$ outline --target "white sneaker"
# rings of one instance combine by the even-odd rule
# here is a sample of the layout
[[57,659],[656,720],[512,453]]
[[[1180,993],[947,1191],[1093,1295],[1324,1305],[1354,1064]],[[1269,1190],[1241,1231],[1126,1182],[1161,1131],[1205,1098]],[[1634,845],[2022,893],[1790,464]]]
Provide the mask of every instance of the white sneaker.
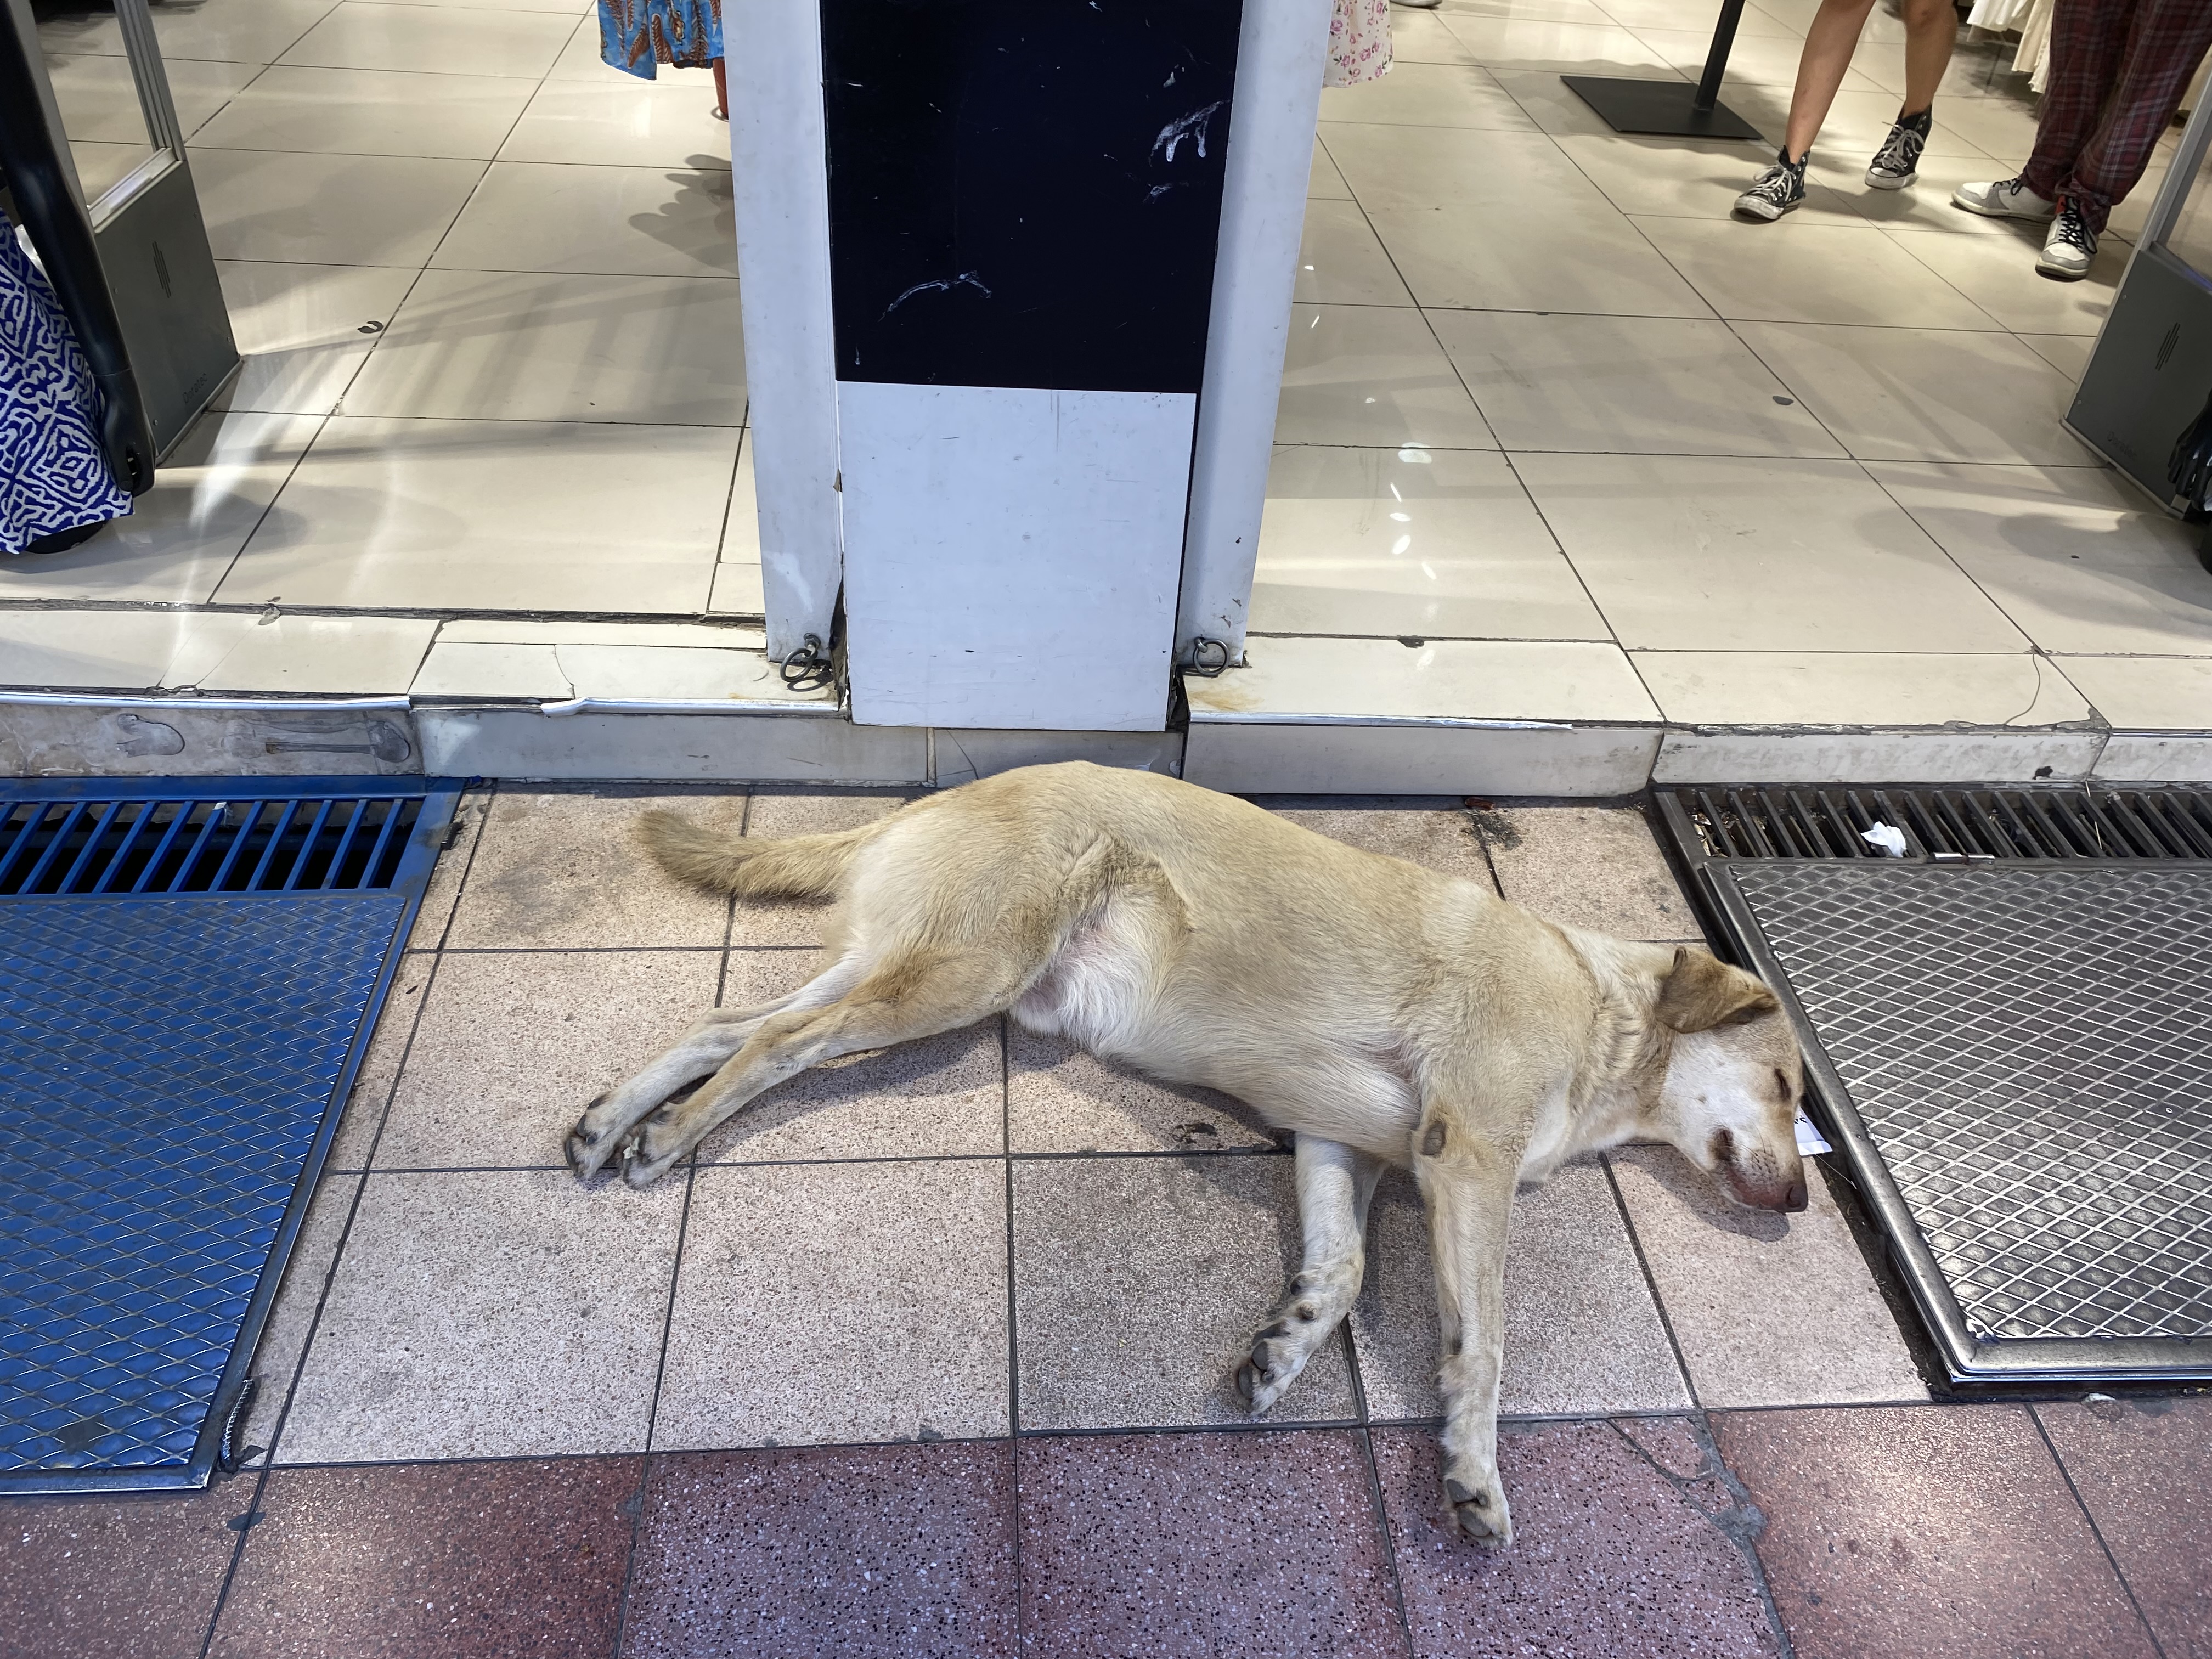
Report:
[[2099,243],[2098,234],[2088,228],[2074,201],[2063,198],[2057,205],[2052,228],[2035,266],[2039,275],[2058,281],[2079,281],[2087,276],[2095,258]]
[[2042,222],[2053,217],[2057,204],[2039,196],[2028,187],[2021,177],[2000,181],[1965,183],[1955,188],[1952,198],[1953,205],[1979,215]]

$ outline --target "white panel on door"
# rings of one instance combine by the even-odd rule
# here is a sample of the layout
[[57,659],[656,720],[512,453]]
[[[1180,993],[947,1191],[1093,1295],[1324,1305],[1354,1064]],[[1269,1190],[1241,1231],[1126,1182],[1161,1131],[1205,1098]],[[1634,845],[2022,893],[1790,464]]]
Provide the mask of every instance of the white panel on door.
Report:
[[1197,399],[1189,394],[841,382],[838,388],[844,515],[847,637],[854,719],[860,724],[1069,730],[1162,730],[1164,726]]

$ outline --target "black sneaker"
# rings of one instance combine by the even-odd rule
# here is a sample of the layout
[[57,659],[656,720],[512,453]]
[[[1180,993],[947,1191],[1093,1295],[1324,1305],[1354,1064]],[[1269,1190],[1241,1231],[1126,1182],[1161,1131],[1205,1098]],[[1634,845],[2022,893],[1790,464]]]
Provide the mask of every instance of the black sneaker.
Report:
[[2088,228],[2075,202],[2063,197],[2058,200],[2050,234],[2034,267],[2040,275],[2054,280],[2078,282],[2087,276],[2098,250],[2099,234]]
[[1733,206],[1737,215],[1771,222],[1802,205],[1806,198],[1805,173],[1810,151],[1793,162],[1784,150],[1737,199]]
[[1903,189],[1916,181],[1917,163],[1932,130],[1932,111],[1923,111],[1914,116],[1900,116],[1869,165],[1864,179],[1870,187],[1887,190]]

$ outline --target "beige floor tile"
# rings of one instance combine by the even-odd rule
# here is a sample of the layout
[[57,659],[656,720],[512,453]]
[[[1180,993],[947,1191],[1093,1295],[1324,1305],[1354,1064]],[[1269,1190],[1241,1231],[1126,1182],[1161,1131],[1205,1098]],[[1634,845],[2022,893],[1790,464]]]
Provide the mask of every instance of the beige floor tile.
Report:
[[1469,65],[1475,62],[1470,51],[1448,27],[1437,13],[1398,8],[1390,14],[1393,61]]
[[1089,1054],[1061,1037],[1042,1036],[1010,1023],[1007,1030],[1006,1129],[1008,1147],[1014,1152],[1218,1152],[1273,1148],[1279,1139],[1253,1107],[1210,1089],[1163,1084],[1129,1067]]
[[2002,164],[1995,177],[2010,177],[2026,161],[2035,144],[2039,100],[2028,93],[2022,82],[2020,95],[1943,100],[1937,107],[1943,124]]
[[[1815,153],[1843,161],[1857,160],[1862,167],[1885,140],[1898,112],[1898,94],[1877,88],[1839,91],[1815,143]],[[1768,144],[1778,146],[1783,142],[1791,93],[1789,86],[1753,86],[1731,80],[1723,84],[1723,102],[1759,129]],[[1988,152],[1948,123],[1951,112],[1966,101],[1954,100],[1939,106],[1924,153],[1931,155],[1978,157]]]
[[2212,650],[2212,584],[2196,559],[2197,532],[2168,517],[2108,470],[1878,464],[1869,467],[1874,477],[2042,648],[2057,653],[2199,655]]
[[1414,302],[1357,203],[1347,200],[1309,199],[1293,299],[1298,303],[1411,307]]
[[216,265],[235,341],[245,361],[239,374],[218,398],[216,406],[234,410],[322,415],[333,409],[415,279],[414,271],[390,267],[260,262],[222,261]]
[[[1621,212],[1639,216],[1720,220],[1730,217],[1735,200],[1771,159],[1771,153],[1749,144],[1660,137],[1636,138],[1603,131],[1564,132],[1556,142]],[[1853,198],[1841,191],[1814,184],[1793,218],[1799,224],[1856,224],[1863,222]]]
[[[1297,1267],[1300,1248],[1290,1158],[1268,1157],[1073,1158],[1018,1162],[1014,1167],[1014,1261],[1021,1422],[1025,1430],[1238,1423],[1250,1419],[1229,1381]],[[1341,1347],[1331,1342],[1318,1352],[1267,1419],[1278,1423],[1349,1419],[1355,1408]]]
[[1363,850],[1399,859],[1491,889],[1495,886],[1479,828],[1468,808],[1455,799],[1413,797],[1279,796],[1263,797],[1261,803],[1273,813],[1309,830]]
[[[1602,1168],[1587,1164],[1563,1169],[1540,1190],[1524,1191],[1515,1200],[1506,1265],[1506,1313],[1498,1406],[1502,1413],[1588,1413],[1680,1409],[1691,1401]],[[1370,1413],[1378,1421],[1432,1417],[1440,1408],[1433,1382],[1438,1357],[1436,1293],[1425,1214],[1411,1178],[1394,1172],[1379,1188],[1370,1217],[1366,1280],[1352,1318]]]
[[503,788],[493,802],[447,939],[447,950],[543,948],[618,949],[647,946],[720,946],[726,936],[728,901],[676,883],[648,859],[635,839],[636,819],[647,807],[669,807],[701,823],[735,832],[744,808],[742,795],[710,791],[664,794],[645,789],[600,787],[588,793]]
[[2094,335],[2101,328],[2130,250],[2116,239],[2103,246],[2089,277],[2073,283],[2054,282],[2039,276],[2033,268],[2041,238],[2016,227],[2006,236],[1961,236],[1901,230],[1887,233],[1894,242],[1967,296],[2005,327],[2018,332]]
[[371,0],[344,0],[276,61],[298,65],[447,73],[462,67],[475,74],[538,79],[544,75],[575,27],[574,17],[548,13],[375,3]]
[[[773,838],[827,833],[858,827],[889,815],[914,797],[902,792],[882,790],[781,791],[756,789],[746,808],[744,828],[748,836]],[[826,906],[803,901],[744,900],[737,903],[731,942],[740,947],[819,945],[820,922]]]
[[442,958],[386,1119],[374,1161],[376,1169],[560,1168],[563,1139],[587,1103],[641,1067],[714,1006],[721,963],[719,950],[630,952],[616,951],[453,952]]
[[304,1462],[557,1455],[643,1449],[684,1201],[680,1180],[639,1193],[617,1186],[587,1192],[564,1170],[370,1175],[311,1346],[276,1462]]
[[[326,1169],[360,1171],[367,1169],[437,964],[434,957],[425,951],[412,950],[403,957],[342,1114],[326,1162]],[[450,911],[451,892],[442,895],[445,908]],[[442,918],[432,931],[434,936],[444,929]]]
[[190,688],[209,692],[392,695],[404,691],[436,623],[398,617],[285,617],[265,627],[253,615],[234,613],[47,610],[0,611],[1,660],[12,684],[125,690]]
[[[1555,72],[1492,68],[1490,72],[1545,133],[1558,136],[1572,135],[1615,137],[1610,125]],[[1636,78],[1680,79],[1678,72],[1669,68],[1638,72]],[[1742,152],[1747,159],[1756,153],[1747,145]]]
[[1310,199],[1352,201],[1352,193],[1329,156],[1325,146],[1317,137],[1310,167],[1308,195]]
[[2191,657],[2062,657],[2055,663],[2113,727],[2136,729],[2203,730],[2212,712],[2212,655]]
[[1293,309],[1275,432],[1277,443],[1452,449],[1496,449],[1496,443],[1423,316],[1409,307],[1299,305]]
[[[591,21],[596,34],[596,20],[592,15],[594,9],[592,3],[578,4],[575,0],[470,0],[470,5],[476,9],[520,11],[556,14],[574,20],[580,15]],[[442,5],[446,0],[384,0],[387,4]]]
[[2069,381],[2077,385],[2085,373],[2094,345],[2094,336],[2026,334],[2016,337],[2061,372]]
[[[260,1386],[250,1419],[265,1440],[283,1417],[313,1328],[362,1182],[361,1174],[332,1170],[319,1179],[284,1269],[283,1276],[253,1354],[250,1371]],[[256,1468],[265,1461],[266,1449],[258,1446],[240,1460],[241,1467]]]
[[729,125],[713,117],[711,84],[675,77],[649,84],[613,71],[611,81],[550,81],[540,88],[501,154],[502,160],[695,169],[730,167]]
[[190,161],[213,252],[219,260],[295,261],[331,264],[421,267],[459,211],[485,169],[482,161],[410,157],[360,156],[195,149]]
[[[1986,330],[2001,326],[1995,319],[1919,262],[1910,258],[1898,241],[1876,228],[1819,224],[1765,226],[1671,218],[1643,218],[1633,222],[1720,314],[1729,319]],[[1982,239],[1940,239],[1978,244]]]
[[733,283],[681,277],[428,270],[421,276],[345,396],[348,415],[490,420],[576,420],[736,428],[745,416],[744,357],[738,293]]
[[[149,8],[164,64],[183,59],[223,60],[256,65],[272,62],[332,9],[336,0],[205,0],[188,9],[161,6]],[[79,15],[54,19],[40,25],[40,37],[50,51],[92,52],[121,56],[125,51],[114,16]]]
[[[1808,168],[1808,180],[1823,186],[1838,202],[1863,221],[1891,228],[2007,238],[2020,234],[2014,222],[1967,212],[1952,204],[1951,193],[1962,183],[1989,180],[1996,163],[1983,156],[1923,155],[1918,165],[1917,183],[1902,190],[1875,190],[1863,183],[1868,157],[1838,151],[1815,155]],[[1796,216],[1809,222],[1808,214]]]
[[486,159],[495,155],[530,98],[530,82],[497,76],[457,74],[427,75],[372,70],[277,66],[266,70],[207,125],[198,142],[233,149]]
[[380,607],[696,613],[708,592],[738,433],[724,428],[507,422],[380,421],[331,417],[218,595],[240,602]]
[[1622,21],[1590,0],[1446,0],[1437,9],[1438,15],[1576,23],[1600,27],[1620,24]]
[[[1648,29],[1701,30],[1710,40],[1718,9],[1712,0],[1597,0],[1612,21],[1640,33]],[[1739,40],[1757,38],[1802,39],[1802,31],[1763,12],[1754,6],[1747,5],[1741,15],[1735,36]],[[1701,69],[1704,58],[1696,60]]]
[[1983,726],[2046,726],[2089,719],[2092,710],[2062,673],[2042,657],[2025,653],[1977,655],[1841,653],[1796,654],[1752,651],[1721,653],[1632,652],[1632,659],[1669,720],[1689,724],[1716,726],[1935,726],[1955,721]]
[[[75,140],[144,144],[146,127],[128,58],[120,55],[95,54],[81,57],[48,57],[46,65],[66,132]],[[165,71],[179,123],[187,138],[198,132],[235,94],[262,72],[259,64],[204,61],[178,58],[165,61]]]
[[1409,647],[1395,640],[1273,638],[1249,647],[1245,670],[1189,690],[1194,705],[1212,714],[1323,714],[1379,721],[1437,718],[1561,720],[1653,720],[1658,714],[1620,650],[1611,644],[1570,641],[1428,641]]
[[95,203],[152,155],[151,143],[142,142],[107,142],[76,140],[70,144],[72,163],[78,176],[79,185],[88,203]]
[[1633,939],[1662,941],[1698,940],[1703,931],[1678,885],[1642,812],[1632,807],[1492,807],[1477,817],[1504,897],[1553,921]]
[[204,415],[158,469],[154,489],[133,502],[133,511],[63,557],[0,560],[0,598],[14,600],[91,599],[192,605],[208,601],[318,430],[316,420],[291,416],[246,413]]
[[1946,460],[2069,465],[2094,463],[2094,456],[2059,425],[2073,398],[2074,385],[2024,343],[2009,335],[1964,331],[1741,322],[1735,330],[1806,408],[1861,459]]
[[[1005,1061],[1000,1020],[994,1018],[969,1027],[881,1050],[849,1055],[802,1072],[743,1109],[700,1143],[701,1162],[726,1164],[798,1159],[934,1157],[997,1154],[1004,1145]],[[813,951],[787,949],[731,952],[722,1003],[728,1007],[754,1006],[803,985],[820,965]]]
[[[1372,214],[1385,211],[1431,212],[1442,209],[1513,205],[1530,210],[1540,202],[1552,212],[1602,205],[1601,194],[1553,140],[1542,132],[1409,127],[1381,124],[1329,121],[1321,126],[1322,139],[1358,202]],[[1516,234],[1529,228],[1528,213],[1515,227]]]
[[1501,444],[1510,452],[1533,450],[1755,455],[1842,455],[1844,448],[1724,323],[1710,319],[1540,315],[1487,312],[1436,313],[1430,320]]
[[1446,25],[1477,62],[1487,67],[1609,76],[1668,67],[1664,58],[1630,30],[1613,26],[1555,22],[1534,19],[1497,18],[1456,11],[1443,17]]
[[994,1160],[701,1169],[696,1182],[653,1441],[656,1450],[1000,1435],[1008,1428],[1005,1166]]
[[[1793,88],[1804,43],[1796,36],[1777,33],[1747,34],[1739,33],[1729,54],[1726,74],[1729,79],[1743,85]],[[1702,27],[1637,27],[1636,35],[1689,79],[1700,76],[1710,50],[1713,31],[1711,19]],[[1847,92],[1883,91],[1877,82],[1855,70],[1846,70],[1841,88]]]
[[1527,455],[1516,459],[1522,477],[1617,635],[1626,646],[1662,649],[2020,651],[2024,636],[1856,463],[1806,459]]
[[1530,131],[1534,124],[1488,72],[1476,67],[1410,62],[1394,65],[1383,80],[1362,85],[1324,89],[1320,115],[1323,121],[1386,124],[1429,128],[1465,128],[1500,131]]
[[733,203],[728,173],[560,164],[495,162],[433,258],[433,268],[690,277],[737,275]]
[[1808,1168],[1810,1208],[1791,1217],[1735,1207],[1671,1147],[1628,1149],[1612,1157],[1628,1211],[1702,1406],[1721,1407],[1924,1400],[1927,1396],[1896,1323],[1820,1172]]
[[762,566],[758,562],[726,561],[716,565],[708,606],[710,611],[747,617],[765,617],[765,596]]
[[1607,629],[1504,457],[1478,452],[1338,448],[1302,445],[1278,449],[1272,470],[1250,610],[1252,629],[1262,633],[1604,640]]
[[1369,219],[1418,301],[1425,307],[1664,316],[1710,316],[1712,307],[1611,204],[1601,200],[1558,218],[1524,220],[1510,239],[1485,234],[1489,212],[1452,209],[1371,210]]
[[442,945],[495,791],[494,786],[482,785],[465,792],[455,810],[453,824],[433,872],[408,943],[410,951],[434,951]]

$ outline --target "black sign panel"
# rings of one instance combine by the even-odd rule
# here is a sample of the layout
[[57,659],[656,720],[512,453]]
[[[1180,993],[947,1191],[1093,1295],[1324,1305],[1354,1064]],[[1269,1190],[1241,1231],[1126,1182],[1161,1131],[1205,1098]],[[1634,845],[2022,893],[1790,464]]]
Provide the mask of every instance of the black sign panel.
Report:
[[1147,392],[1197,392],[1204,361],[1241,11],[1240,0],[822,0],[833,296],[839,379],[856,381]]

